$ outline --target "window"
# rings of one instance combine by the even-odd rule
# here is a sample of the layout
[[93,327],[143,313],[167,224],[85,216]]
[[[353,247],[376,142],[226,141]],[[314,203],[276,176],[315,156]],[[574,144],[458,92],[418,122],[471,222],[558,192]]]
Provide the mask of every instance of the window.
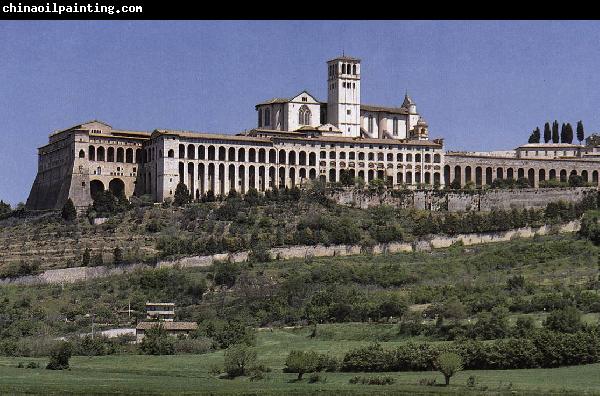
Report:
[[374,119],[372,115],[369,115],[368,122],[368,132],[371,133],[373,132],[373,129]]
[[270,120],[271,122],[270,108],[266,108],[264,111],[264,125],[266,126],[270,126],[271,124]]
[[262,127],[262,109],[259,109],[258,112],[258,127]]
[[304,105],[300,108],[299,113],[299,125],[310,125],[311,123],[311,113],[309,108],[305,105]]
[[357,69],[356,65],[357,64],[353,65],[353,72],[352,74],[356,75],[357,73]]
[[302,97],[302,101],[305,102],[307,102],[307,97]]
[[393,122],[393,135],[396,136],[398,135],[398,121],[397,117],[394,117]]

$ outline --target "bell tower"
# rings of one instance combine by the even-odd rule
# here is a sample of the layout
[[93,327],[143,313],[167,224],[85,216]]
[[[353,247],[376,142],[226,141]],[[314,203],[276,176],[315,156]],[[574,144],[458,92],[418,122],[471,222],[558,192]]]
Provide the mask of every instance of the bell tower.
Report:
[[343,136],[354,137],[360,137],[360,59],[343,56],[328,61],[328,91],[327,114],[327,122],[336,126],[343,134]]

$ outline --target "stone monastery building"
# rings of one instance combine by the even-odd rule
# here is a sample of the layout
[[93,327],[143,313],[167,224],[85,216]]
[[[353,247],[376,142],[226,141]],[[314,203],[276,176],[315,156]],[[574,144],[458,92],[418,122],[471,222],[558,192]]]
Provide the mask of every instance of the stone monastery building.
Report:
[[600,146],[565,144],[526,144],[512,151],[492,152],[444,152],[442,139],[430,139],[427,121],[417,112],[416,103],[406,94],[400,108],[361,104],[361,63],[359,59],[343,56],[327,61],[327,102],[321,102],[308,92],[304,91],[291,98],[276,98],[257,104],[257,127],[244,133],[220,134],[170,130],[136,131],[114,129],[102,121],[92,121],[51,133],[48,144],[38,149],[38,172],[26,205],[31,209],[59,209],[70,196],[77,207],[89,206],[96,191],[108,189],[116,193],[124,191],[125,196],[150,194],[157,203],[173,197],[177,184],[183,181],[196,199],[210,190],[219,195],[234,189],[244,194],[251,187],[260,191],[281,186],[304,186],[311,178],[335,183],[343,173],[369,181],[380,178],[393,187],[424,188],[442,187],[457,179],[464,185],[471,182],[478,186],[489,185],[496,178],[527,178],[533,188],[542,180],[557,179],[564,181],[572,174],[581,175],[584,180],[597,184],[600,167]]

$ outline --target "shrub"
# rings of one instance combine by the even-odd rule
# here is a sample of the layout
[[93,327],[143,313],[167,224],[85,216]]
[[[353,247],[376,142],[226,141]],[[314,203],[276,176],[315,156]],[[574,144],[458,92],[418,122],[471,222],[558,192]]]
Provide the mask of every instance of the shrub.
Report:
[[143,354],[154,355],[171,355],[175,353],[174,339],[169,336],[164,328],[160,325],[151,328],[145,331],[145,335],[140,345],[140,350]]
[[38,362],[31,361],[27,364],[26,368],[31,369],[36,369],[40,368],[40,363]]
[[70,343],[66,342],[62,342],[53,348],[50,354],[50,360],[45,369],[56,370],[63,370],[69,368],[69,360],[72,354],[72,347]]
[[390,385],[394,383],[395,379],[389,376],[355,376],[349,380],[349,384],[356,384],[377,385]]
[[174,195],[173,205],[178,206],[183,206],[190,203],[192,198],[190,194],[187,186],[183,183],[179,182],[177,185]]
[[62,219],[68,222],[74,221],[77,217],[77,214],[76,209],[73,202],[69,197],[62,208],[61,215]]
[[436,361],[436,365],[438,369],[444,376],[446,385],[449,385],[451,377],[455,374],[463,369],[463,360],[459,354],[448,352],[439,355]]
[[210,338],[201,337],[199,338],[188,338],[178,339],[174,340],[174,352],[177,354],[183,353],[188,354],[203,354],[211,352],[213,349],[213,342]]
[[581,320],[581,312],[575,307],[570,306],[562,309],[552,311],[542,325],[551,330],[566,333],[574,333],[582,329],[583,324]]
[[235,344],[226,349],[224,356],[224,369],[230,378],[246,375],[248,368],[252,366],[256,363],[257,357],[256,351],[252,348],[243,344]]
[[319,382],[324,383],[326,382],[326,377],[324,377],[317,373],[314,373],[310,375],[308,381],[310,383],[315,383]]

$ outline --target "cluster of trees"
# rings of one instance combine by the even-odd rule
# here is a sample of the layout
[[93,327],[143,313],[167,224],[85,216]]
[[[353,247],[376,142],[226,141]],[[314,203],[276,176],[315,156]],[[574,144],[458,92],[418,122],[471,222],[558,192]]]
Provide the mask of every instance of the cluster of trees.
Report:
[[340,372],[373,372],[418,371],[436,370],[438,357],[444,353],[454,353],[460,356],[466,369],[506,369],[545,368],[596,363],[600,361],[600,335],[596,328],[571,334],[542,330],[535,331],[529,337],[501,339],[485,342],[474,340],[455,341],[449,344],[414,343],[410,342],[393,349],[385,349],[379,344],[368,345],[354,349],[345,354],[340,365]]
[[[550,128],[549,122],[545,122],[543,135],[544,143],[566,143],[570,144],[573,142],[574,134],[572,125],[569,123],[562,123],[559,135],[559,123],[555,120]],[[536,127],[529,137],[528,143],[540,143],[542,138],[541,132],[539,127]],[[578,121],[576,128],[576,138],[581,143],[585,137],[584,129],[582,121]]]

